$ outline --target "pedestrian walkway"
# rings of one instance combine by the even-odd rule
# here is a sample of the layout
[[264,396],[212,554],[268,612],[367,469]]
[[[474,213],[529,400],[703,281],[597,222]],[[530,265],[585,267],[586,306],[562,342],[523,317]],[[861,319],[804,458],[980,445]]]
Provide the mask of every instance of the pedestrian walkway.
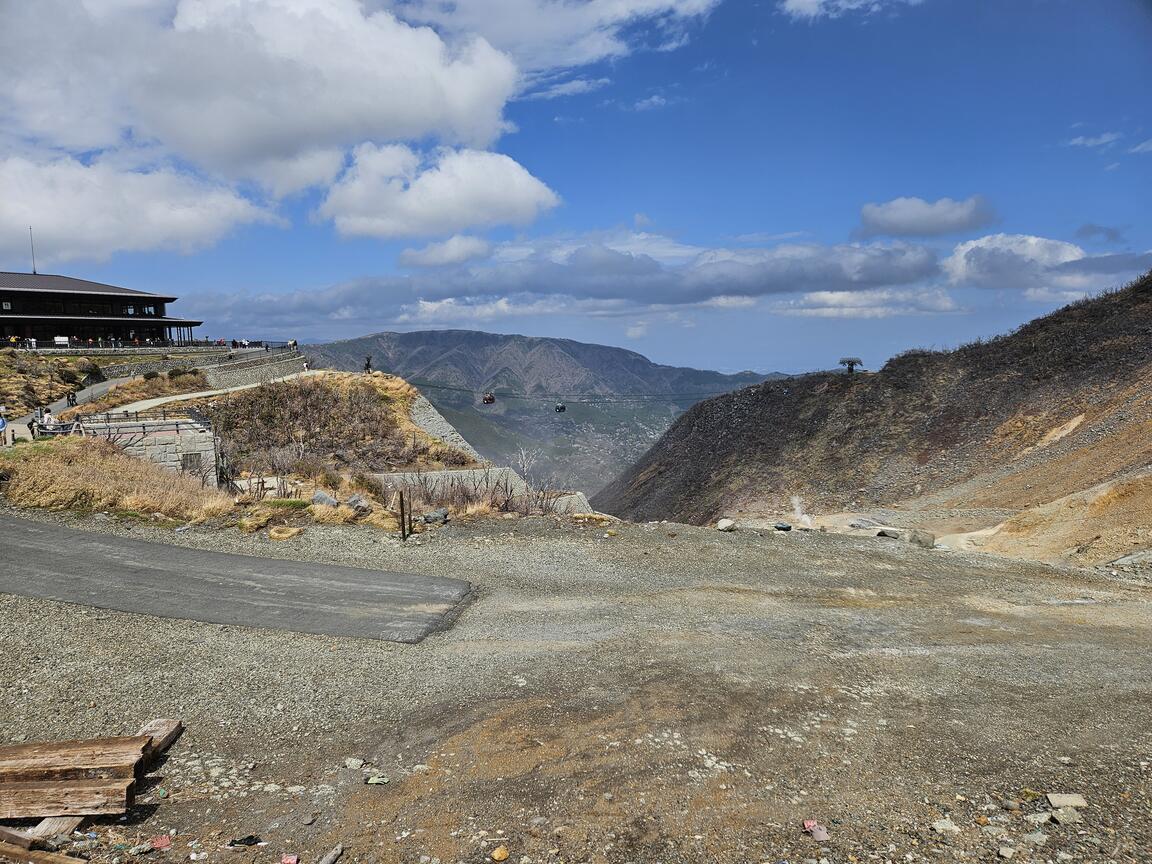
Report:
[[[129,376],[97,382],[76,392],[77,404],[84,404],[95,400],[106,394],[114,386],[135,380],[141,376]],[[31,440],[31,434],[28,428],[28,424],[35,415],[31,413],[11,421],[14,439]],[[47,406],[53,414],[58,415],[69,407],[66,397],[51,403]]]

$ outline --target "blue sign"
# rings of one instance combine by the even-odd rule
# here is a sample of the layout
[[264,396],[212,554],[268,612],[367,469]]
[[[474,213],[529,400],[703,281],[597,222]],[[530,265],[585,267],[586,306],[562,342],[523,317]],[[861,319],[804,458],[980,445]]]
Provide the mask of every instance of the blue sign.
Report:
[[0,431],[6,430],[7,423],[6,419],[0,416]]

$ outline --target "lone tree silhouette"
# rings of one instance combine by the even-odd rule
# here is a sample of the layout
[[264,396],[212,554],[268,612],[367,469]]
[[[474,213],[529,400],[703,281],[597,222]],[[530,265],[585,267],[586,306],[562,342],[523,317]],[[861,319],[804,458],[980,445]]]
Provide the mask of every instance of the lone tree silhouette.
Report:
[[843,357],[838,361],[840,365],[845,366],[849,374],[853,373],[857,366],[862,366],[862,362],[861,358],[855,357]]

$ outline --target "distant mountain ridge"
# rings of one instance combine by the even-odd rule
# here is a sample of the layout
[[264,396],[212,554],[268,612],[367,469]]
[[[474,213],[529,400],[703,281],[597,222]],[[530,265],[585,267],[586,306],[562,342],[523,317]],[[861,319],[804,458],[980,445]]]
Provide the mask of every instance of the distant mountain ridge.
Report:
[[306,348],[323,366],[353,370],[362,368],[365,357],[371,354],[375,367],[410,379],[415,378],[482,391],[504,388],[511,392],[543,395],[558,394],[620,395],[673,395],[724,392],[764,380],[767,376],[750,371],[732,374],[657,364],[638,353],[626,349],[559,338],[506,335],[466,330],[438,330],[434,331],[386,332]]
[[[638,458],[678,415],[700,399],[782,376],[746,372],[730,374],[657,364],[631,350],[558,338],[505,335],[469,330],[440,330],[384,333],[304,347],[316,367],[359,371],[371,355],[374,368],[399,375],[415,384],[487,459],[527,469],[538,480],[592,493]],[[480,395],[487,390],[498,394],[495,405],[483,405]],[[558,398],[566,399],[567,411],[558,415],[551,404]],[[526,455],[536,454],[533,466],[518,466]]]

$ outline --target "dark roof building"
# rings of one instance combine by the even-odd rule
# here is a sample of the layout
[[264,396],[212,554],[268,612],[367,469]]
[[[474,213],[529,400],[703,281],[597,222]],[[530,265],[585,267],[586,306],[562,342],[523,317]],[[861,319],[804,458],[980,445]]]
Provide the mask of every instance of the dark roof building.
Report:
[[35,339],[39,343],[50,345],[61,336],[79,342],[119,342],[127,344],[192,341],[192,328],[201,325],[201,321],[169,317],[165,305],[178,299],[171,295],[150,293],[66,276],[0,272],[0,326],[5,344],[13,339]]

